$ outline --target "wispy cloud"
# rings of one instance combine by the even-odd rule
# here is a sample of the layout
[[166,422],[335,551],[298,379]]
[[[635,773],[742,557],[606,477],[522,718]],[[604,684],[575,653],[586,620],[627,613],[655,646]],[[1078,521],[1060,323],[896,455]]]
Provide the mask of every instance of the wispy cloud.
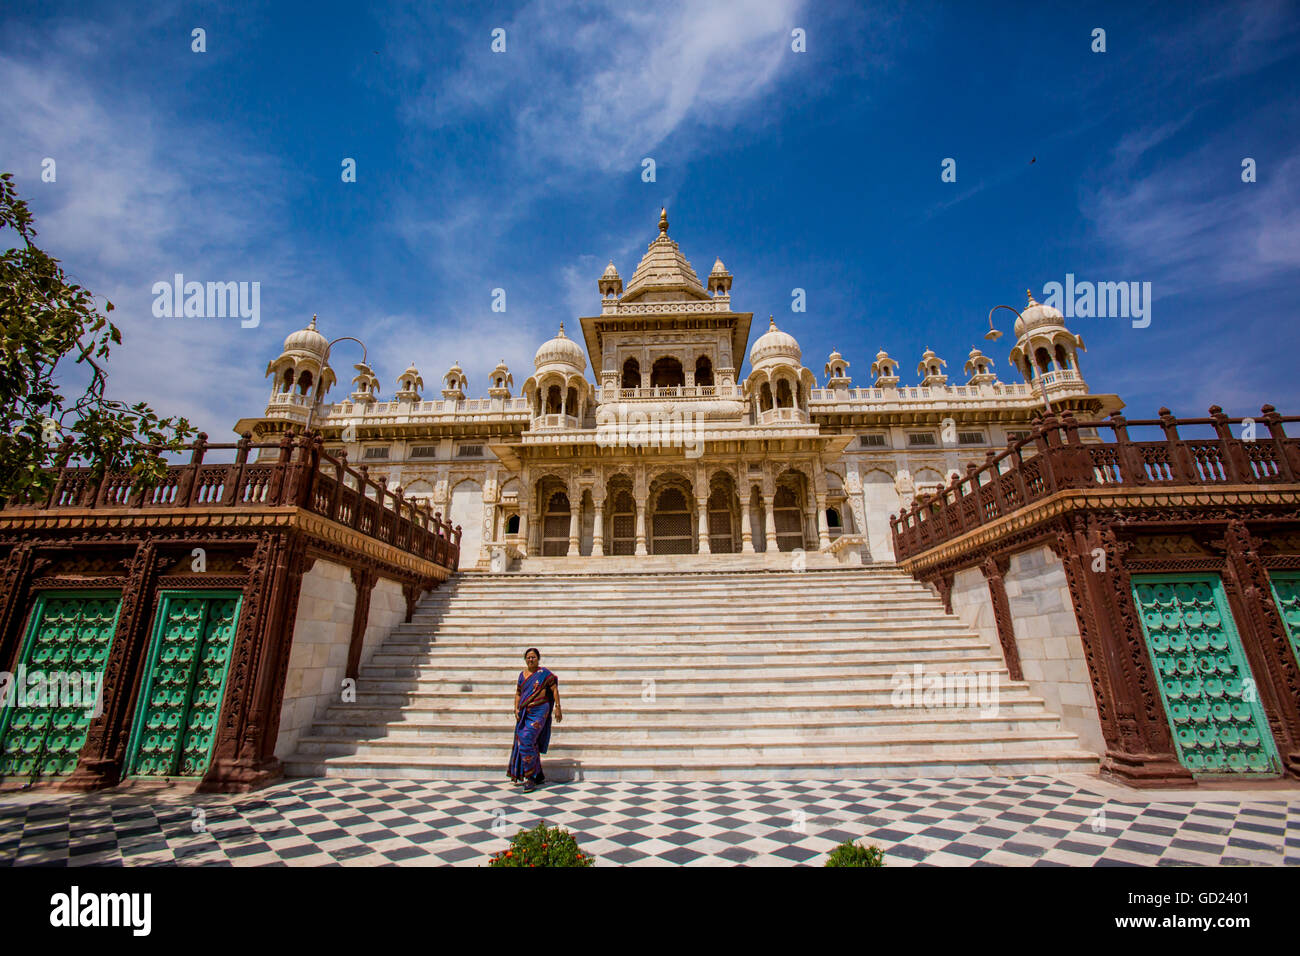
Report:
[[[40,246],[62,260],[71,277],[117,307],[112,317],[125,336],[109,360],[109,396],[133,401],[145,397],[164,414],[182,414],[223,440],[235,418],[264,400],[256,352],[277,337],[266,328],[245,331],[236,320],[159,319],[152,316],[152,284],[180,272],[197,281],[259,281],[264,289],[262,320],[268,321],[268,291],[281,290],[270,302],[285,302],[284,290],[301,280],[294,250],[264,227],[284,211],[284,194],[270,185],[285,182],[278,162],[244,143],[236,131],[178,117],[167,123],[149,94],[118,87],[111,92],[96,82],[91,63],[130,26],[120,23],[52,24],[44,42],[29,42],[25,51],[0,56],[0,143],[0,165],[15,172],[20,194],[28,199],[36,217]],[[42,182],[40,164],[47,157],[55,161],[56,181]],[[68,388],[76,387],[80,370],[69,367]]]

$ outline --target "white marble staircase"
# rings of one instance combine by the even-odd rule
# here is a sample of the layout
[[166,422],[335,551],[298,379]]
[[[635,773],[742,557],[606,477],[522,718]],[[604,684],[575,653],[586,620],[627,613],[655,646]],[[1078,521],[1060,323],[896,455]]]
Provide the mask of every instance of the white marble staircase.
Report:
[[[814,779],[1090,772],[1098,762],[1023,683],[1010,681],[999,654],[943,609],[925,588],[894,568],[864,567],[839,570],[461,574],[422,601],[411,623],[398,626],[361,671],[356,702],[332,705],[285,763],[288,775],[444,779],[503,779],[513,735],[512,695],[525,647],[538,646],[545,664],[559,676],[565,720],[555,728],[544,764],[549,779]],[[917,663],[929,674],[996,671],[997,708],[893,706],[891,676],[913,673]]]

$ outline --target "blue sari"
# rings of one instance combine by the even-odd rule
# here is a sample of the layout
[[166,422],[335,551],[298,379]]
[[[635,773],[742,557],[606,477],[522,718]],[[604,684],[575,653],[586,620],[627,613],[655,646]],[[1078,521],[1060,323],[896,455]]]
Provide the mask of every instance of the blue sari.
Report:
[[508,771],[508,775],[515,780],[527,778],[540,782],[543,778],[540,754],[548,752],[551,729],[552,703],[554,699],[554,688],[558,686],[558,680],[552,672],[541,666],[532,674],[521,672],[517,686],[519,694],[519,711]]

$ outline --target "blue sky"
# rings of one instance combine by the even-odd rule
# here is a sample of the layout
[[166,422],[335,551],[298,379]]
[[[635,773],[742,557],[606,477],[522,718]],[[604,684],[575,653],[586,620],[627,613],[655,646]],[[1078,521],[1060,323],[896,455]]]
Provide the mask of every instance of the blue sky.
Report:
[[[985,343],[987,310],[1073,273],[1078,280],[1151,282],[1154,300],[1147,329],[1120,318],[1071,320],[1088,347],[1081,368],[1094,390],[1119,392],[1133,417],[1149,417],[1163,403],[1190,418],[1217,401],[1233,414],[1255,414],[1264,400],[1300,414],[1295,303],[1300,261],[1300,20],[1295,4],[1013,4],[996,13],[986,4],[625,3],[425,4],[404,8],[347,4],[77,4],[8,2],[0,18],[0,168],[14,172],[37,217],[41,243],[80,281],[114,302],[126,342],[110,362],[111,393],[189,416],[218,440],[266,403],[265,369],[286,335],[319,312],[322,332],[363,338],[385,390],[413,359],[431,387],[457,359],[481,396],[488,371],[503,357],[522,384],[536,348],[559,324],[598,310],[597,278],[610,258],[629,279],[667,204],[672,234],[702,277],[719,255],[734,275],[733,306],[792,331],[820,382],[826,354],[837,346],[862,385],[878,348],[900,360],[908,385],[923,349],[933,346],[957,381],[971,345],[986,347],[1004,380],[1019,380],[1006,358],[1011,338]],[[261,282],[261,324],[153,317],[151,285],[179,272],[194,280]],[[333,359],[345,382],[359,353],[342,344]],[[792,288],[806,289],[807,312],[791,313]],[[340,181],[343,158],[357,160],[357,183]],[[193,28],[206,30],[207,53],[190,52]],[[1256,160],[1257,182],[1241,182],[1242,158]],[[956,159],[957,182],[941,182],[941,162]],[[41,182],[43,158],[56,159],[57,181]],[[492,289],[506,289],[506,312],[492,312]],[[506,52],[492,53],[492,30],[506,30]],[[806,31],[806,53],[791,50],[793,28]],[[642,182],[643,158],[655,159],[656,182]],[[1106,30],[1106,53],[1091,52],[1096,27]]]

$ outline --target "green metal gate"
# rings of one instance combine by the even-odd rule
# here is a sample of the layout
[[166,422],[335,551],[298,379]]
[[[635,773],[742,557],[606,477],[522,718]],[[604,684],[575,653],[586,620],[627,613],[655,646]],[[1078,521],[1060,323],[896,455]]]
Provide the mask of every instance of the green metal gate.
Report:
[[6,704],[0,714],[0,777],[35,777],[70,774],[75,768],[91,722],[102,704],[101,681],[117,624],[120,607],[119,591],[55,591],[39,593],[34,604],[18,667],[9,689]]
[[1275,602],[1287,631],[1293,651],[1300,665],[1300,572],[1272,572],[1270,576]]
[[207,770],[222,702],[229,660],[240,608],[240,594],[236,591],[163,591],[161,595],[127,761],[127,775],[150,777],[200,776]]
[[1181,764],[1197,775],[1278,774],[1281,766],[1231,614],[1221,580],[1218,574],[1132,575],[1133,592]]

